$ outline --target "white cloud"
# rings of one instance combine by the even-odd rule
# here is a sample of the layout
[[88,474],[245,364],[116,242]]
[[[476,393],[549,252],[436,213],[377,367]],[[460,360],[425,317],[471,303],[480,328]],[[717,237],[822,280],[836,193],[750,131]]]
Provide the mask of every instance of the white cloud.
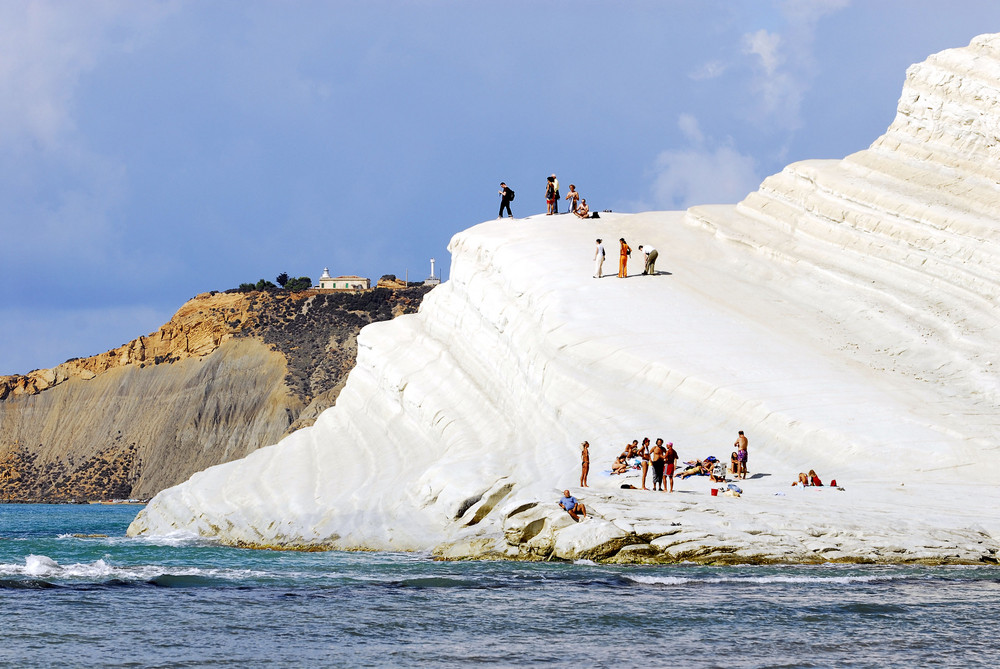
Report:
[[678,121],[678,126],[686,138],[693,144],[702,144],[704,140],[697,118],[690,114],[680,114]]
[[780,5],[786,27],[779,33],[762,29],[743,35],[743,53],[752,58],[753,76],[749,85],[757,103],[752,112],[755,121],[761,125],[778,126],[792,132],[801,126],[800,109],[802,100],[812,82],[814,62],[813,46],[818,21],[825,16],[845,8],[850,4],[849,0],[787,0]]
[[10,264],[16,259],[45,256],[59,264],[75,257],[89,257],[95,262],[102,262],[108,250],[116,246],[107,213],[122,201],[126,170],[117,158],[95,153],[87,138],[81,136],[76,123],[76,99],[86,76],[100,66],[109,55],[131,51],[175,5],[170,3],[141,3],[102,1],[75,3],[40,1],[0,4],[0,177],[10,188],[0,192],[0,205],[7,215],[0,221],[5,244],[0,250],[0,260]]
[[677,124],[694,147],[686,149],[665,151],[659,154],[655,162],[651,190],[652,205],[657,209],[678,210],[701,204],[714,204],[737,203],[758,187],[761,179],[756,172],[756,162],[752,156],[742,154],[733,147],[730,142],[718,143],[704,136],[695,117],[689,114],[681,114]]
[[716,59],[704,63],[697,69],[689,74],[690,78],[697,81],[712,79],[722,76],[728,68],[728,64],[721,60]]
[[781,64],[783,59],[779,52],[781,41],[781,36],[762,29],[744,36],[744,48],[746,53],[758,56],[765,71],[768,76],[773,75],[777,68]]
[[27,141],[42,149],[53,150],[73,131],[73,98],[80,78],[89,71],[110,51],[128,49],[146,26],[157,21],[171,9],[169,4],[100,1],[81,3],[37,1],[0,4],[0,145]]
[[731,147],[726,146],[708,150],[689,150],[665,151],[658,156],[656,163],[658,171],[652,186],[652,199],[657,209],[682,210],[700,204],[726,204],[739,202],[756,189],[761,180],[755,172],[755,160],[750,156],[741,154]]

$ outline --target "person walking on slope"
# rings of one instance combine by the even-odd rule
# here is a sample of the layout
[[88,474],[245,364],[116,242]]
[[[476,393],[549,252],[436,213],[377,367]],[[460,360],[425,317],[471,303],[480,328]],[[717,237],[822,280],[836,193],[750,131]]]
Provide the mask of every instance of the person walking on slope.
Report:
[[620,238],[620,260],[618,276],[620,278],[625,278],[628,276],[627,271],[627,262],[631,252],[631,250],[624,238]]
[[645,254],[645,268],[642,274],[645,275],[655,275],[655,263],[658,256],[658,253],[656,249],[650,246],[639,245],[637,249]]
[[605,257],[605,250],[602,243],[602,239],[598,238],[596,241],[596,246],[594,258],[595,264],[594,278],[602,278],[603,264]]
[[500,182],[500,189],[499,193],[501,197],[501,203],[498,218],[503,218],[503,213],[506,208],[508,217],[513,218],[510,206],[510,202],[514,199],[514,191],[507,186],[504,182]]

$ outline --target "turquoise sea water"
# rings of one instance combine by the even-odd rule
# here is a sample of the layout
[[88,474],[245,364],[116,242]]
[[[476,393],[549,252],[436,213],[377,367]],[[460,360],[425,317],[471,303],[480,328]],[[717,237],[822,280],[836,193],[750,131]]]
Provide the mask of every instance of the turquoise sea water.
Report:
[[[421,664],[440,666],[495,665],[739,667],[966,667],[994,664],[998,658],[996,621],[1000,618],[1000,570],[996,567],[704,567],[698,566],[614,567],[591,564],[447,563],[412,554],[302,553],[239,550],[200,543],[173,543],[125,538],[124,531],[138,508],[122,506],[0,505],[0,667],[395,666]],[[72,534],[107,534],[106,538],[76,538]]]

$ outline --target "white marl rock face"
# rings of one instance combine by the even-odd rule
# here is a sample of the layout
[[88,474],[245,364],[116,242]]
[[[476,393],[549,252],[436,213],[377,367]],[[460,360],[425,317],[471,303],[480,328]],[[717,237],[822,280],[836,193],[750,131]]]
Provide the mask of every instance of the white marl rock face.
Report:
[[[158,495],[130,526],[130,535],[190,534],[242,545],[437,551],[439,555],[619,559],[952,561],[994,560],[1000,535],[1000,494],[991,480],[1000,449],[1000,309],[1000,36],[987,35],[910,68],[893,125],[870,148],[837,161],[798,162],[769,178],[740,204],[577,220],[559,216],[482,223],[453,237],[451,278],[427,296],[418,314],[366,327],[359,338],[358,363],[339,399],[314,425],[244,459],[212,468]],[[712,454],[727,460],[738,428],[750,437],[750,470],[742,497],[711,497],[706,479],[678,480],[673,494],[621,489],[621,478],[601,475],[626,442],[645,436],[673,441],[683,460]],[[659,249],[658,276],[639,276],[643,263],[634,249],[627,279],[617,279],[618,237]],[[577,526],[553,505],[564,487],[588,503],[592,518]],[[798,473],[813,468],[845,490],[790,488]],[[579,488],[579,442],[591,442],[591,489]],[[605,278],[591,279],[594,238],[606,240]]]

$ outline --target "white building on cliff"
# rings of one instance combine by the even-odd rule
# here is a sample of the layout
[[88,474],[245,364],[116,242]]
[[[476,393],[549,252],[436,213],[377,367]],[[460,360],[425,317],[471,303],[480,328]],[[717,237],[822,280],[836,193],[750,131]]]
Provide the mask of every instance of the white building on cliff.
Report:
[[330,276],[328,268],[324,268],[323,273],[319,280],[319,290],[337,290],[341,291],[346,290],[352,291],[357,290],[365,290],[370,289],[370,279],[353,275],[332,277]]

